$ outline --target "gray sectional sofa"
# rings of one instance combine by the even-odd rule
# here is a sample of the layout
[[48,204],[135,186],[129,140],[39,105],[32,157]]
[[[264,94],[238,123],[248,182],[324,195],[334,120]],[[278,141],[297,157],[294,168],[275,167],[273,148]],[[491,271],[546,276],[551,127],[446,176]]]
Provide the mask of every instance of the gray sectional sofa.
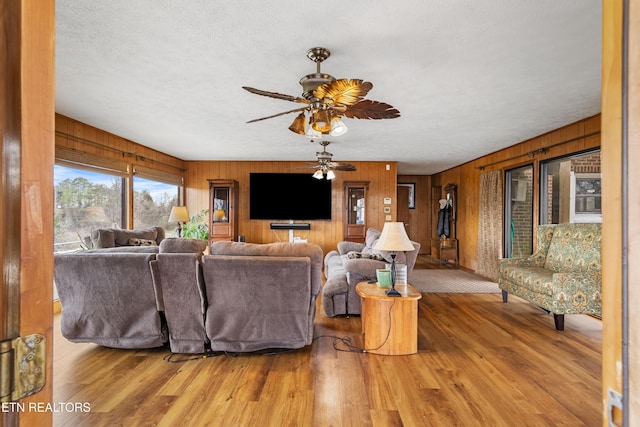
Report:
[[158,347],[168,343],[173,353],[201,353],[210,348],[214,351],[246,352],[272,348],[299,348],[312,343],[316,298],[322,286],[322,251],[319,246],[307,243],[277,243],[260,245],[247,243],[219,242],[210,246],[211,254],[205,255],[206,242],[195,239],[161,239],[158,246],[116,246],[118,241],[122,243],[135,239],[154,240],[135,236],[141,230],[114,230],[114,236],[124,231],[119,239],[104,231],[93,234],[96,249],[55,255],[55,280],[62,307],[61,327],[63,336],[71,342],[91,342],[108,347],[132,349]]

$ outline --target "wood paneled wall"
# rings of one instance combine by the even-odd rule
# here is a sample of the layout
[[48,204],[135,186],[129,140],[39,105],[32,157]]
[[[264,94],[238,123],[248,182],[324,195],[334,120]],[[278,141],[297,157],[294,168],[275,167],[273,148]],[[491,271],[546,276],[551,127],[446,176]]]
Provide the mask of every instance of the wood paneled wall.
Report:
[[432,214],[432,207],[434,202],[431,198],[431,176],[423,175],[401,175],[397,177],[399,183],[415,183],[415,200],[416,208],[409,210],[409,227],[411,240],[421,243],[420,254],[429,254],[431,250],[430,245],[430,239],[433,227]]
[[[56,147],[66,147],[116,161],[126,161],[133,165],[143,166],[178,175],[184,175],[185,162],[182,160],[97,128],[56,113]],[[95,145],[87,141],[96,143]]]
[[[385,197],[392,197],[391,214],[392,220],[396,220],[396,182],[416,182],[416,209],[410,210],[411,239],[421,243],[421,253],[429,253],[433,224],[433,204],[431,187],[458,184],[457,235],[460,242],[460,266],[474,272],[477,264],[477,247],[479,192],[480,174],[497,169],[504,170],[528,164],[534,164],[534,185],[538,185],[539,161],[582,151],[600,146],[600,114],[431,176],[422,175],[397,175],[397,164],[393,162],[355,162],[358,172],[339,172],[333,183],[332,221],[312,221],[311,232],[296,231],[296,235],[318,244],[326,251],[331,250],[344,238],[343,209],[343,180],[369,180],[367,225],[381,228],[385,221],[383,201]],[[273,232],[269,227],[270,221],[249,220],[249,173],[254,172],[290,172],[293,168],[305,165],[305,162],[271,161],[184,161],[61,115],[56,114],[56,146],[70,148],[117,161],[127,161],[132,167],[138,165],[154,168],[169,173],[182,175],[185,179],[185,201],[191,215],[208,207],[208,178],[234,179],[239,182],[239,234],[245,236],[248,242],[265,243],[288,239],[288,231]],[[534,223],[538,222],[537,192],[534,199]],[[579,138],[592,133],[597,135]],[[562,142],[575,139],[567,144]],[[536,152],[544,148],[546,152]]]
[[[445,187],[448,183],[458,184],[457,233],[457,237],[460,242],[459,254],[461,267],[473,271],[477,269],[477,253],[480,174],[494,170],[505,170],[533,163],[534,169],[534,188],[538,188],[539,182],[539,165],[541,161],[583,151],[600,146],[600,114],[563,127],[558,129],[472,161],[439,173],[432,176],[432,185]],[[538,224],[539,206],[538,193],[534,191],[534,224]],[[595,135],[582,138],[580,137],[594,133]],[[571,140],[575,141],[563,143]]]
[[[126,161],[129,165],[129,177],[134,166],[143,166],[185,177],[185,203],[191,215],[208,208],[208,178],[236,179],[239,183],[239,234],[245,236],[247,242],[265,243],[288,239],[288,231],[272,231],[269,227],[270,221],[249,220],[249,173],[254,172],[294,172],[292,168],[306,165],[306,162],[270,161],[184,161],[110,133],[56,113],[56,147],[69,148],[116,162]],[[369,181],[367,221],[368,226],[382,228],[386,215],[383,210],[383,199],[387,197],[392,198],[391,213],[392,220],[396,219],[396,202],[397,164],[393,162],[349,162],[356,165],[357,172],[337,172],[337,177],[333,180],[332,213],[332,221],[311,221],[311,231],[296,231],[295,235],[320,245],[325,252],[334,249],[339,241],[344,239],[343,220],[343,181],[348,180]],[[416,191],[428,191],[428,185],[417,187]],[[128,224],[133,223],[130,217]]]
[[[134,167],[140,166],[179,176],[185,177],[186,171],[184,161],[116,135],[56,113],[55,120],[55,146],[74,150],[80,153],[85,153],[115,162],[127,162],[127,178],[132,177]],[[133,224],[133,210],[129,209],[127,224]],[[130,185],[127,196],[130,201],[133,196],[132,185]]]
[[[191,215],[204,209],[208,209],[208,200],[209,196],[207,179],[235,179],[239,182],[238,233],[245,236],[247,242],[260,243],[267,243],[279,241],[288,241],[288,231],[272,231],[268,225],[275,221],[249,219],[249,173],[254,172],[301,172],[292,168],[305,166],[305,162],[273,161],[189,161],[185,163],[187,168],[186,191],[187,207]],[[311,231],[296,231],[295,235],[322,246],[324,252],[335,249],[338,242],[344,240],[344,226],[343,219],[344,207],[343,181],[370,181],[367,197],[367,227],[383,227],[386,215],[383,210],[383,199],[387,197],[392,198],[391,215],[395,220],[396,212],[396,185],[397,167],[395,162],[349,162],[357,166],[357,172],[337,172],[336,177],[332,182],[332,221],[311,221]],[[389,171],[385,168],[389,164]]]

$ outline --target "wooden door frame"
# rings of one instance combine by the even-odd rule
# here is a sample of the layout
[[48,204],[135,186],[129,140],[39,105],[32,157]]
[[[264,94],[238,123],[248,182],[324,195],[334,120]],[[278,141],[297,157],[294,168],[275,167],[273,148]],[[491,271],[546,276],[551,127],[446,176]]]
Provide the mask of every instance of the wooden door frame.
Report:
[[[54,104],[54,0],[31,1],[27,0],[5,0],[0,7],[3,30],[4,61],[0,62],[0,68],[3,79],[3,106],[0,110],[0,129],[2,133],[2,171],[0,225],[4,239],[0,260],[3,271],[2,294],[4,300],[1,313],[3,338],[13,338],[37,333],[45,335],[45,386],[43,390],[20,401],[26,408],[31,403],[42,405],[52,402],[53,286],[53,181],[55,109]],[[17,410],[0,414],[0,425],[52,425],[52,411]]]
[[640,384],[634,380],[640,367],[639,355],[640,313],[629,308],[640,305],[640,293],[636,287],[628,284],[640,281],[640,269],[637,264],[629,262],[640,257],[640,225],[637,220],[640,213],[640,192],[635,184],[640,177],[639,125],[640,117],[640,74],[638,70],[638,38],[640,34],[640,0],[603,0],[602,54],[602,131],[603,175],[603,228],[602,232],[603,274],[603,385],[602,389],[603,425],[607,425],[610,417],[608,401],[609,389],[622,394],[622,411],[615,411],[614,421],[628,427],[633,420],[640,419],[640,404],[637,397],[640,392]]

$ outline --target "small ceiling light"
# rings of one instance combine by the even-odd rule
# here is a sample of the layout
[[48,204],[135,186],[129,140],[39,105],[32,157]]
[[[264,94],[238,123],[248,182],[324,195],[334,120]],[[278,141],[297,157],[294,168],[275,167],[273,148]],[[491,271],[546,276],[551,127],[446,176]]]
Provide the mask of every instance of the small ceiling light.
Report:
[[319,132],[313,129],[314,128],[310,125],[306,127],[305,136],[311,139],[320,139],[322,138],[322,134]]
[[339,116],[335,116],[331,118],[331,128],[330,135],[333,136],[340,136],[345,134],[348,130],[347,126],[344,123]]
[[324,178],[324,174],[323,174],[322,170],[318,169],[319,170],[316,170],[312,176],[313,178],[318,179],[322,179]]
[[303,113],[301,113],[296,117],[292,123],[289,128],[291,131],[301,135],[305,135],[305,132],[306,118],[303,111]]
[[333,170],[330,170],[328,171],[326,176],[327,180],[331,180],[335,178],[335,172],[334,174]]
[[311,127],[318,132],[325,134],[331,132],[331,125],[329,115],[326,110],[320,110],[312,116],[311,121]]

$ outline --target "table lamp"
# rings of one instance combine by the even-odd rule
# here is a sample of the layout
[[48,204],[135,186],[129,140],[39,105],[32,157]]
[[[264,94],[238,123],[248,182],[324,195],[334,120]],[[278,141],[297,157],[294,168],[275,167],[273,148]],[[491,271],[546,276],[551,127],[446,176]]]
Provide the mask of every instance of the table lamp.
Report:
[[178,237],[181,237],[182,223],[188,222],[190,218],[186,206],[175,206],[171,208],[170,216],[168,222],[178,222],[177,229],[176,229]]
[[390,251],[392,260],[391,265],[391,288],[386,293],[387,296],[401,296],[399,292],[395,288],[395,283],[396,279],[395,274],[395,260],[397,251],[410,251],[415,249],[406,233],[404,223],[400,222],[386,222],[379,238],[373,249],[385,251]]

